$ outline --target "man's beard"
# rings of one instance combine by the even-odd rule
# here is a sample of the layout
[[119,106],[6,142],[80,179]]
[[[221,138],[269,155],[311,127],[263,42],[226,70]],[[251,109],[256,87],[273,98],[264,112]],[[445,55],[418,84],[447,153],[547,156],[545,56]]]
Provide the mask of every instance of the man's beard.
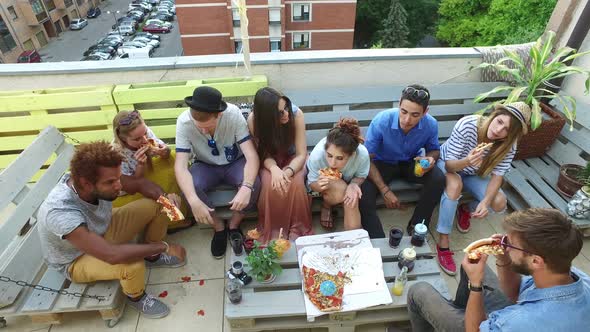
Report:
[[511,265],[511,269],[515,272],[524,275],[528,276],[531,275],[531,272],[527,265],[523,263],[518,263],[512,262]]
[[112,194],[108,194],[104,192],[100,192],[96,190],[95,189],[92,193],[96,201],[97,200],[113,201],[118,198],[118,196],[119,192]]

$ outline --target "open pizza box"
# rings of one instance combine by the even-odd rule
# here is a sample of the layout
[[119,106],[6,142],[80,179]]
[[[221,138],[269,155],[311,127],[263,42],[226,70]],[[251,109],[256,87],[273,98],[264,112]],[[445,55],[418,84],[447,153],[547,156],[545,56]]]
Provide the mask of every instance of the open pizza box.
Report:
[[303,276],[303,266],[336,276],[340,272],[345,273],[350,280],[344,287],[342,302],[342,308],[336,312],[356,311],[365,308],[378,305],[391,303],[392,299],[384,277],[381,254],[379,248],[373,248],[367,232],[363,229],[300,237],[295,242],[297,251],[299,267],[302,274],[302,288],[308,321],[314,321],[316,317],[331,313],[322,311],[311,302],[308,295],[305,291],[305,276]]

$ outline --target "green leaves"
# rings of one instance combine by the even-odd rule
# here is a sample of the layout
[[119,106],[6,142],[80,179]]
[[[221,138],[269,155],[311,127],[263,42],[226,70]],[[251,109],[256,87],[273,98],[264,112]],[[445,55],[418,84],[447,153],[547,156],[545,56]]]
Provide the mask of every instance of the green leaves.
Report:
[[[530,125],[533,130],[537,129],[542,123],[542,116],[540,102],[541,98],[558,101],[558,105],[563,111],[570,124],[570,130],[573,130],[573,122],[576,117],[576,102],[573,97],[561,95],[555,93],[559,87],[552,84],[551,81],[575,74],[580,74],[586,76],[585,85],[585,94],[590,93],[590,70],[581,67],[571,66],[567,62],[584,55],[590,54],[590,51],[578,53],[572,48],[564,47],[553,52],[555,37],[555,33],[549,31],[536,41],[529,54],[531,59],[530,66],[526,67],[523,60],[514,52],[505,49],[506,56],[495,63],[482,63],[476,68],[493,68],[501,74],[509,75],[516,82],[516,86],[499,86],[485,93],[479,95],[474,99],[476,103],[484,101],[488,98],[500,93],[508,93],[507,97],[499,102],[504,103],[509,103],[521,100],[525,101],[531,108],[532,112]],[[509,62],[514,68],[508,67]]]
[[268,275],[272,274],[279,275],[282,271],[282,267],[277,263],[278,256],[274,246],[275,241],[271,241],[266,247],[261,247],[261,245],[258,241],[254,241],[254,247],[248,255],[246,259],[250,267],[250,274],[254,275],[258,281],[263,281]]

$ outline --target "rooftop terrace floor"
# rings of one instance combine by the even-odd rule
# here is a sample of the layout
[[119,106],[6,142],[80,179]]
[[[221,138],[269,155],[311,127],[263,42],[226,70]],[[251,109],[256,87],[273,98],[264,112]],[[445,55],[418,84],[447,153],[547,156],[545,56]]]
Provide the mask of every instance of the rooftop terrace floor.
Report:
[[[169,242],[180,243],[186,247],[189,260],[187,266],[177,269],[148,270],[147,278],[148,284],[147,290],[156,295],[165,290],[169,293],[163,300],[171,307],[171,314],[164,319],[151,320],[140,317],[137,311],[127,308],[121,321],[112,329],[107,328],[97,312],[64,314],[62,325],[40,325],[31,323],[28,317],[7,318],[8,327],[2,331],[39,331],[64,332],[74,331],[97,332],[102,331],[107,332],[196,331],[210,332],[230,331],[224,317],[223,306],[225,293],[223,289],[224,281],[224,271],[229,264],[222,260],[215,260],[210,254],[210,241],[212,229],[194,228],[169,236]],[[501,231],[502,215],[491,215],[484,219],[473,221],[471,231],[465,235],[455,231],[451,236],[451,248],[455,254],[455,260],[458,264],[463,258],[462,249],[471,242]],[[405,227],[415,206],[411,205],[406,210],[394,210],[380,209],[379,214],[386,230],[394,225]],[[590,274],[590,238],[585,238],[582,252],[574,261],[574,265]],[[386,327],[383,323],[358,327],[356,331],[369,332],[385,331]],[[458,283],[458,275],[454,278],[442,273],[448,285],[451,295],[455,293]],[[315,232],[324,232],[319,225],[319,215],[314,215]],[[247,230],[254,227],[253,221],[245,221],[242,227]],[[192,282],[184,282],[180,279],[184,276],[191,276]],[[337,230],[342,230],[342,220],[336,222]],[[318,332],[326,329],[297,330],[297,331]],[[487,260],[494,270],[494,259]],[[429,235],[429,243],[433,247],[432,235]],[[197,315],[198,310],[203,310],[204,315]],[[437,220],[437,210],[432,221]]]

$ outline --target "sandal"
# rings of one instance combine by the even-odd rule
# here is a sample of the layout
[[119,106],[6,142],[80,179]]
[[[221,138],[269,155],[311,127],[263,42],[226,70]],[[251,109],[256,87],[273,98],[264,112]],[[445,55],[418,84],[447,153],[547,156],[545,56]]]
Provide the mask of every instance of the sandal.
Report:
[[320,218],[320,223],[322,227],[328,230],[331,230],[334,226],[334,224],[332,216],[332,212],[331,208],[327,208],[323,206],[321,207]]

